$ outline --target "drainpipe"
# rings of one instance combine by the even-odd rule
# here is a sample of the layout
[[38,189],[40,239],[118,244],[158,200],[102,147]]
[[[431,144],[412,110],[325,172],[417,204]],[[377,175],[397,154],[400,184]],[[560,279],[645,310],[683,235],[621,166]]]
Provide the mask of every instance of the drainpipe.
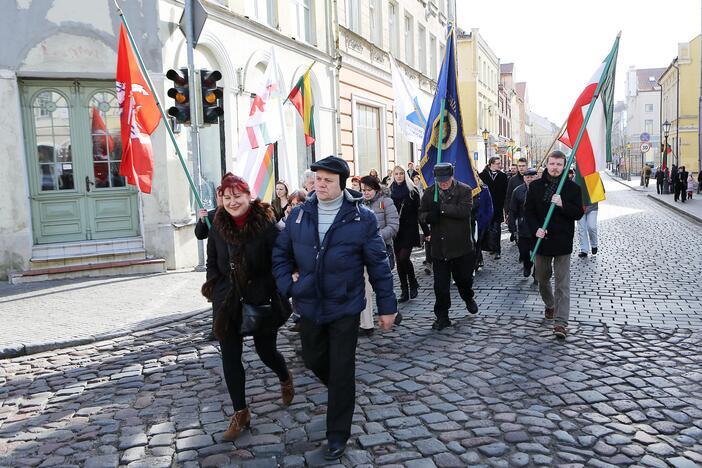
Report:
[[342,63],[342,59],[339,47],[339,28],[338,5],[338,0],[329,0],[328,4],[331,8],[331,28],[329,36],[330,52],[334,69],[334,82],[335,86],[334,90],[335,114],[336,128],[334,134],[334,150],[338,157],[342,158],[341,141],[341,131],[340,102],[340,70]]

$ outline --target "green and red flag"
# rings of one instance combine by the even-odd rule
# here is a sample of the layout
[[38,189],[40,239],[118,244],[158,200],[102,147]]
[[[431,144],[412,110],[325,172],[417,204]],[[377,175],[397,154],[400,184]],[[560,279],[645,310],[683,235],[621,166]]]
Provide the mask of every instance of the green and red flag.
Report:
[[314,102],[311,89],[310,67],[300,78],[289,94],[287,99],[294,105],[303,120],[303,128],[305,135],[305,142],[307,146],[313,144],[315,140],[315,131],[313,115],[314,109]]
[[[615,48],[613,57],[608,56],[598,68],[578,98],[569,115],[564,133],[560,136],[559,140],[571,149],[583,125],[588,108],[592,101],[605,68],[607,72],[603,79],[600,90],[575,155],[576,167],[576,175],[575,180],[581,187],[584,205],[590,205],[605,199],[605,193],[599,170],[604,170],[607,162],[612,160],[611,141],[614,101],[614,84],[618,48]],[[607,67],[608,61],[612,64]]]

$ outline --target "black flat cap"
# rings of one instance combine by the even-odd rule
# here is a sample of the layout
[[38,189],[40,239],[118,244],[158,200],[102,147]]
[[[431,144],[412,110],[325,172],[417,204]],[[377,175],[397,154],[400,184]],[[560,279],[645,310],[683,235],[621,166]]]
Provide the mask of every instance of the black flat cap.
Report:
[[538,171],[534,168],[528,168],[524,173],[523,175],[526,176],[534,176],[538,175]]
[[454,174],[454,169],[452,164],[448,163],[439,163],[434,166],[433,171],[434,177],[437,182],[445,182],[449,180]]
[[341,181],[345,182],[350,174],[350,170],[346,161],[336,156],[332,155],[315,162],[310,166],[310,170],[314,171],[323,170],[341,175]]

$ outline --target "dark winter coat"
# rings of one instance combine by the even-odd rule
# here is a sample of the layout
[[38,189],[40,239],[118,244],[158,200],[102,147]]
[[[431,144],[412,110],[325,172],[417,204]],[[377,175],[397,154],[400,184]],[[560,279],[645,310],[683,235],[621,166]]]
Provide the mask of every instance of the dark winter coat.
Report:
[[[582,204],[581,189],[574,181],[566,180],[561,193],[563,207],[555,207],[547,229],[547,234],[540,244],[538,254],[546,256],[555,256],[568,255],[572,254],[575,222],[582,218],[584,212]],[[535,234],[538,228],[542,227],[547,213],[551,204],[551,197],[547,196],[546,192],[549,179],[544,171],[543,176],[530,184],[525,205],[526,218],[531,232]]]
[[[212,293],[210,298],[218,320],[224,329],[232,330],[231,324],[237,324],[241,310],[240,299],[249,304],[262,305],[271,302],[274,308],[282,316],[289,305],[278,294],[272,271],[272,252],[278,233],[274,223],[274,214],[268,204],[254,200],[247,221],[241,229],[236,226],[233,219],[225,209],[218,210],[214,218],[213,226],[209,233],[207,248],[207,284]],[[243,297],[239,297],[232,285],[232,277],[238,279],[239,289]],[[232,264],[236,272],[232,275]]]
[[526,184],[522,184],[517,187],[512,194],[509,207],[509,228],[510,232],[516,232],[519,237],[528,238],[533,238],[535,233],[530,228],[525,216],[525,204],[528,191],[528,188]]
[[280,221],[285,215],[285,210],[287,206],[287,200],[285,206],[282,206],[280,199],[276,196],[272,201],[271,206],[275,215],[275,219],[276,221]]
[[[209,232],[209,228],[206,222],[202,220],[198,219],[194,229],[195,235],[198,240],[203,240],[208,238]],[[218,209],[215,209],[208,211],[207,216],[210,222],[210,225],[213,225],[216,211]]]
[[400,223],[398,232],[393,242],[394,246],[399,249],[419,247],[420,245],[419,223],[418,214],[420,199],[419,192],[415,189],[407,191],[407,195],[399,198],[395,195],[398,186],[395,181],[389,187],[391,197],[399,214]]
[[493,222],[504,222],[504,213],[506,193],[507,193],[508,179],[504,172],[498,171],[493,179],[489,168],[485,168],[480,174],[480,178],[488,187],[492,199],[493,207]]
[[[385,243],[379,234],[376,215],[361,203],[363,197],[355,197],[346,189],[341,207],[333,223],[329,228],[321,245],[318,233],[318,199],[314,193],[305,203],[294,208],[289,215],[284,229],[280,234],[273,250],[273,270],[279,291],[286,296],[294,298],[296,310],[300,315],[319,324],[328,323],[343,317],[357,315],[366,307],[364,269],[368,272],[369,279],[376,295],[378,314],[395,314],[398,308],[393,288],[393,277],[388,263]],[[297,282],[292,281],[293,272],[300,274]]]
[[[449,260],[470,254],[473,250],[471,211],[473,201],[472,190],[467,184],[455,181],[454,186],[439,197],[438,207],[434,200],[435,186],[433,185],[426,189],[422,197],[419,215],[421,221],[430,224],[431,234],[431,257],[438,260]],[[432,211],[438,209],[439,213],[438,222],[431,223]]]
[[665,176],[665,172],[659,169],[656,173],[655,176],[655,178],[657,182],[662,184],[664,180]]
[[517,173],[517,174],[509,178],[507,188],[505,200],[505,209],[509,214],[509,209],[511,201],[511,197],[513,193],[516,188],[524,183],[524,178],[521,174]]

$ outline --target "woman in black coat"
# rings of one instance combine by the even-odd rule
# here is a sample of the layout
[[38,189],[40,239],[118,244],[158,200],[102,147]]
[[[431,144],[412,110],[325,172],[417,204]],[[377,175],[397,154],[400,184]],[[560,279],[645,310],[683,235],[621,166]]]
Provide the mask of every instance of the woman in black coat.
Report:
[[401,286],[401,295],[397,302],[405,302],[418,296],[418,286],[413,265],[410,259],[412,248],[420,246],[420,241],[418,211],[420,200],[419,192],[413,183],[406,175],[404,168],[398,165],[393,170],[393,181],[390,185],[390,195],[399,214],[400,219],[399,230],[393,242],[398,274]]
[[[223,206],[216,213],[213,226],[209,233],[207,251],[207,281],[203,287],[203,294],[210,299],[216,312],[215,333],[220,343],[224,376],[235,411],[228,428],[223,435],[223,440],[232,441],[250,424],[250,415],[245,396],[245,375],[242,363],[243,337],[239,333],[243,302],[253,305],[271,304],[276,317],[282,318],[253,336],[255,348],[262,362],[275,372],[281,383],[282,402],[289,406],[294,396],[292,377],[281,354],[277,350],[277,329],[289,315],[289,303],[278,294],[272,272],[272,249],[278,233],[270,205],[257,200],[252,201],[248,184],[239,177],[227,173],[222,181],[220,192],[223,198]],[[233,287],[234,280],[239,287]]]

